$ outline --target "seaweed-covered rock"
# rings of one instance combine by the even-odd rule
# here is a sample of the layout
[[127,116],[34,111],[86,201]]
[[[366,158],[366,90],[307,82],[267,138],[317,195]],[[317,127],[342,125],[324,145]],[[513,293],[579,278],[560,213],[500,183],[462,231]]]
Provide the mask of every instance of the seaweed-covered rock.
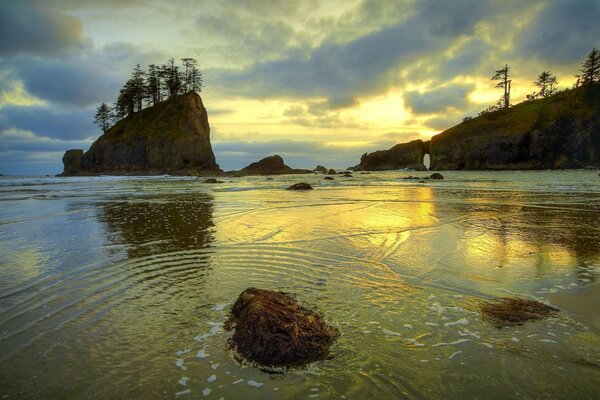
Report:
[[286,190],[309,190],[313,189],[311,185],[305,182],[301,182],[292,185],[286,188]]
[[544,319],[550,316],[554,313],[558,312],[558,308],[534,300],[504,297],[490,301],[480,302],[480,308],[484,319],[498,328],[510,326],[521,325],[528,321]]
[[327,322],[321,313],[301,306],[293,297],[285,293],[252,288],[248,288],[241,293],[232,308],[230,316],[225,324],[225,329],[234,330],[233,336],[229,340],[229,346],[234,350],[244,359],[260,366],[281,368],[294,367],[302,367],[312,362],[330,358],[330,346],[339,336],[339,331]]

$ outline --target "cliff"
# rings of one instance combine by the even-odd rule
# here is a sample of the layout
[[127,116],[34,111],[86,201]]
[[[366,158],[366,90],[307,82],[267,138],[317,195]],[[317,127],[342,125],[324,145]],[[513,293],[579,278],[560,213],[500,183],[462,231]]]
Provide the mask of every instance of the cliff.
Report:
[[279,155],[273,155],[251,164],[239,171],[236,172],[243,175],[271,175],[294,174],[301,174],[312,173],[312,171],[300,169],[294,169],[286,165],[283,160]]
[[548,169],[600,167],[600,87],[580,88],[559,93],[550,97],[516,105],[509,109],[486,114],[460,124],[433,137],[431,141],[431,169],[442,170],[471,169]]
[[78,171],[73,158],[78,155],[69,150],[63,158],[65,169],[62,175],[88,175],[103,174],[126,175],[181,174],[214,173],[221,171],[215,159],[210,142],[210,129],[206,110],[199,95],[193,92],[168,100],[133,114],[118,122],[95,141],[87,152],[82,155]]
[[414,141],[397,145],[389,149],[362,155],[360,164],[353,169],[384,170],[404,168],[423,169],[422,159],[424,154],[430,152],[432,170],[541,169],[580,168],[600,167],[600,86],[584,87],[562,92],[550,97],[521,103],[508,109],[485,114],[462,123],[432,137],[430,142]]
[[425,142],[421,140],[415,140],[410,142],[396,145],[388,150],[382,150],[363,154],[359,164],[351,169],[356,170],[369,170],[373,171],[380,170],[388,170],[408,168],[418,170],[425,170],[423,162],[423,156],[429,152],[429,141]]

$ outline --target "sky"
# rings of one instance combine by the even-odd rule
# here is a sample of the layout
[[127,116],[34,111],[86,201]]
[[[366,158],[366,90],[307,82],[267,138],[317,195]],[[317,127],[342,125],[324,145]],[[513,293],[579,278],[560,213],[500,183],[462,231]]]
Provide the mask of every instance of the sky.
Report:
[[540,71],[549,70],[558,76],[559,88],[570,88],[584,58],[595,47],[600,49],[600,0],[501,1],[487,0],[357,0],[339,1],[317,0],[217,0],[213,1],[111,0],[0,0],[0,174],[55,174],[62,171],[62,155],[66,149],[79,148],[86,150],[102,132],[93,123],[94,110],[101,102],[112,103],[135,65],[164,64],[170,58],[194,57],[199,63],[206,84],[201,93],[211,127],[211,142],[218,162],[223,170],[238,169],[267,155],[278,154],[293,168],[313,168],[318,164],[341,168],[357,164],[362,153],[389,148],[395,144],[416,139],[425,140],[496,103],[502,93],[489,78],[506,63],[511,67],[512,103],[517,104],[536,88],[532,85]]

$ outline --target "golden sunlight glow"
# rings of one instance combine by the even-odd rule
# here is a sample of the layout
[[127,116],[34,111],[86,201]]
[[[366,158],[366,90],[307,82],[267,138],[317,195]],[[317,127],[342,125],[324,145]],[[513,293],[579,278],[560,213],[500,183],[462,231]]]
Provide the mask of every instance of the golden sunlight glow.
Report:
[[12,82],[12,86],[10,90],[4,92],[0,92],[0,108],[7,106],[36,106],[45,105],[46,102],[31,95],[26,91],[22,81],[16,81]]

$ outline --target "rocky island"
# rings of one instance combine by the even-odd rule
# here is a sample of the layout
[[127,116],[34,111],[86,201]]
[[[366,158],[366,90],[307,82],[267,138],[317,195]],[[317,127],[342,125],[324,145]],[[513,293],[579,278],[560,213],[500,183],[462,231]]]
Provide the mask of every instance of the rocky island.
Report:
[[96,140],[87,152],[80,150],[68,150],[63,157],[64,169],[63,176],[108,174],[115,175],[196,174],[207,174],[217,173],[221,171],[215,160],[210,141],[210,130],[207,113],[201,98],[197,93],[192,91],[131,114],[119,121]]

